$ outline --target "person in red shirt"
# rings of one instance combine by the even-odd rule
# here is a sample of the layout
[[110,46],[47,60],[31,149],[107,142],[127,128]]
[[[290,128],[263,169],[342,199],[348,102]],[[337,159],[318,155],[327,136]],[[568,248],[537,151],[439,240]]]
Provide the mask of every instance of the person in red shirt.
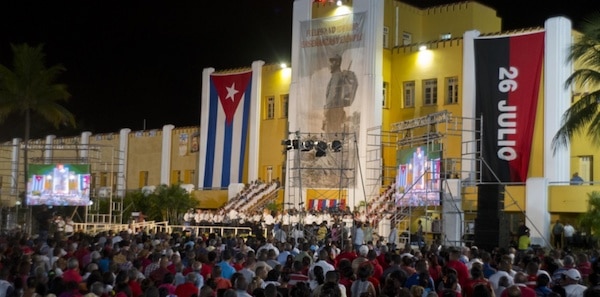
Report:
[[67,263],[67,269],[64,271],[62,276],[64,283],[74,282],[78,284],[82,282],[83,280],[79,270],[79,263],[77,259],[75,258],[70,258]]
[[377,259],[377,255],[376,251],[371,249],[367,254],[367,258],[373,267],[372,277],[378,280],[380,280],[383,274],[383,269],[378,260]]
[[210,278],[212,271],[215,266],[217,256],[216,252],[212,251],[209,251],[207,255],[206,262],[203,263],[201,268],[200,273],[204,278],[205,280]]
[[458,282],[460,284],[461,288],[465,288],[468,284],[469,276],[469,272],[467,267],[464,263],[459,260],[461,256],[461,251],[455,248],[450,250],[449,255],[449,260],[445,267],[451,268],[455,270],[457,274]]
[[350,240],[345,240],[343,246],[343,250],[336,258],[336,263],[338,263],[343,259],[347,259],[351,262],[359,256],[356,253]]
[[475,286],[482,285],[487,286],[491,292],[492,288],[490,282],[486,279],[485,279],[483,274],[482,265],[478,263],[474,263],[471,269],[471,277],[473,277],[467,281],[467,286],[463,288],[463,293],[464,291],[463,297],[474,297],[474,292]]
[[132,296],[130,297],[138,297],[142,296],[143,292],[140,281],[138,280],[139,276],[139,271],[136,269],[129,269],[128,272],[129,279],[128,282],[129,286],[131,289]]
[[[379,250],[379,255],[377,256],[377,260],[380,265],[381,265],[383,270],[384,270],[389,267],[389,264],[390,260],[389,250],[388,246],[384,245],[382,245]],[[387,257],[388,259],[385,258]]]
[[186,281],[182,284],[178,285],[175,290],[175,295],[179,297],[190,297],[194,295],[198,296],[199,294],[199,289],[195,286],[196,280],[196,274],[194,273],[190,273],[186,275]]
[[514,296],[513,292],[514,294],[515,286],[519,291],[520,289],[520,296],[523,297],[536,297],[537,295],[535,290],[530,288],[526,286],[527,279],[527,275],[525,273],[521,272],[517,272],[514,277],[514,285],[509,287],[503,291],[500,297],[509,297]]

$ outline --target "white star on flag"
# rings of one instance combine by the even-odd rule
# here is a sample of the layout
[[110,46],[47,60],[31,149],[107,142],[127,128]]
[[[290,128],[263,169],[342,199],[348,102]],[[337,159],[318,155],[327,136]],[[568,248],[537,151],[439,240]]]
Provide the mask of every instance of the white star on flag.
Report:
[[226,87],[227,91],[227,94],[226,99],[232,98],[231,99],[232,101],[236,101],[234,99],[234,95],[238,93],[239,91],[235,89],[235,83],[233,83],[231,87]]

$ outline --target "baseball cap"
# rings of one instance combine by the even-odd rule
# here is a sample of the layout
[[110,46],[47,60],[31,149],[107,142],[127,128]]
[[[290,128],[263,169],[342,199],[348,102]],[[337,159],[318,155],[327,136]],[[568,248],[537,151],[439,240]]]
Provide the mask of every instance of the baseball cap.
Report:
[[579,281],[581,279],[581,275],[579,271],[576,269],[572,268],[562,273],[565,275],[565,276],[571,279]]

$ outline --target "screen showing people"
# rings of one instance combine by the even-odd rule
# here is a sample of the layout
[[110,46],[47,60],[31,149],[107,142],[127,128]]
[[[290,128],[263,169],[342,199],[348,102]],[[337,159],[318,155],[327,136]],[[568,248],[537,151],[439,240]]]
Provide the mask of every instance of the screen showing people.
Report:
[[26,204],[31,205],[82,206],[89,205],[90,197],[90,187],[91,181],[90,168],[89,164],[30,164],[28,168],[29,176],[26,199]]
[[441,149],[435,146],[420,146],[399,150],[397,154],[397,166],[395,202],[397,206],[429,206],[440,205],[440,197]]

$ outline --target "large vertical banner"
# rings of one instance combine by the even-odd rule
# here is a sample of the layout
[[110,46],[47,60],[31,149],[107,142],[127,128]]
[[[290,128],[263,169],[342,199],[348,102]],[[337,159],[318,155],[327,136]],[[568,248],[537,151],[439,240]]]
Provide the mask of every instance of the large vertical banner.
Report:
[[475,39],[476,99],[476,115],[483,117],[481,150],[483,158],[490,168],[484,165],[481,169],[483,182],[524,182],[527,178],[541,77],[544,52],[544,32],[535,32],[527,34],[488,38],[484,37]]
[[[364,76],[365,41],[365,27],[366,12],[361,12],[304,21],[300,23],[299,79],[299,97],[303,104],[297,104],[297,125],[301,132],[309,133],[316,139],[330,140],[342,138],[344,134],[352,133],[356,136],[360,130],[361,107],[362,101],[359,79]],[[303,186],[311,187],[332,188],[346,187],[353,184],[352,177],[344,178],[339,171],[328,170],[342,164],[347,173],[354,167],[353,163],[355,152],[354,147],[345,147],[345,155],[333,154],[315,156],[304,153],[301,156],[303,170],[302,181]]]
[[241,183],[243,175],[249,130],[250,112],[252,104],[252,71],[222,74],[211,74],[209,78],[209,103],[203,105],[202,116],[208,118],[207,125],[201,125],[200,146],[200,179],[203,188],[222,188],[227,187],[232,183]]

